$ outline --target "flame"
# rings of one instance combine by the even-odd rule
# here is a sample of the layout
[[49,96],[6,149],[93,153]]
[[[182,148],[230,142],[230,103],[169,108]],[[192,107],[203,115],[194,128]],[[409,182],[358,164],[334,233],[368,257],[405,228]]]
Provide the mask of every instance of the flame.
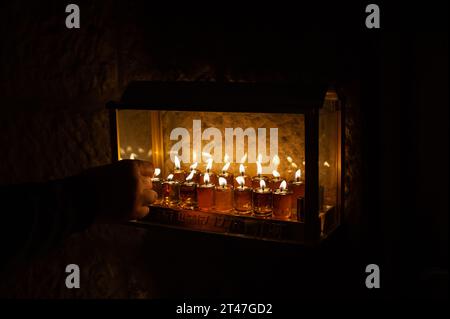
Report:
[[226,153],[224,157],[224,161],[225,163],[229,162],[229,155]]
[[304,160],[302,163],[304,167],[306,162]]
[[210,159],[212,156],[210,153],[206,152],[202,152],[202,156],[206,157],[206,158]]
[[154,173],[154,177],[156,177],[160,175],[161,171],[161,169],[159,168],[155,168]]
[[225,172],[227,171],[231,163],[229,162],[228,162],[223,166],[222,171]]
[[279,187],[281,191],[283,191],[287,188],[287,184],[285,180],[283,180],[280,185],[280,187]]
[[245,178],[243,176],[240,176],[236,177],[236,180],[241,187],[243,187],[245,183]]
[[173,179],[174,175],[173,174],[169,174],[171,175],[168,175],[167,180],[170,181]]
[[176,169],[180,169],[181,165],[180,161],[177,155],[175,155],[175,167]]
[[240,163],[245,163],[247,159],[247,154],[246,152],[242,158],[241,157]]
[[266,184],[264,180],[262,178],[260,181],[260,188],[263,189],[266,187]]
[[192,170],[188,176],[186,177],[186,181],[192,180],[193,177],[196,172],[195,170]]
[[204,182],[205,184],[209,184],[210,180],[209,175],[208,173],[205,173],[204,178]]
[[132,152],[133,150],[131,146],[127,146],[126,151],[128,152]]
[[239,169],[240,174],[244,174],[245,172],[245,168],[243,164],[240,164]]
[[129,159],[132,159],[133,160],[137,158],[137,154],[133,153],[131,153]]
[[212,169],[213,161],[212,157],[211,159],[210,157],[207,161],[206,171],[207,169],[208,171]]
[[280,177],[280,173],[276,170],[273,170],[272,173],[274,177]]
[[262,174],[262,166],[260,162],[258,161],[256,162],[257,168],[257,174],[260,175]]
[[225,178],[221,177],[219,177],[219,185],[223,187],[227,184],[227,182]]
[[144,149],[140,147],[138,149],[139,154],[140,153],[144,153]]
[[287,158],[286,158],[289,163],[292,163],[293,159],[291,158],[293,157],[287,156]]
[[331,166],[326,160],[324,163],[325,168],[326,167],[330,167]]
[[272,161],[275,167],[277,167],[280,163],[280,159],[278,155],[276,155],[274,156]]
[[196,162],[190,166],[191,171],[192,170],[195,170],[197,168],[198,164],[198,162]]
[[259,153],[257,159],[258,162],[262,163],[262,155],[263,154]]
[[300,179],[302,174],[301,169],[298,169],[295,173],[295,179]]
[[298,168],[298,165],[297,164],[293,162],[292,164],[291,162],[291,166],[294,168]]

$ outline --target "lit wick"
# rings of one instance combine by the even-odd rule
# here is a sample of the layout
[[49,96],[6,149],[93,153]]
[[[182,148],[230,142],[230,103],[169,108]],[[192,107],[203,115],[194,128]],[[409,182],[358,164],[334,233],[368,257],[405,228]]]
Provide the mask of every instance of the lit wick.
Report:
[[259,152],[256,163],[257,167],[257,174],[260,179],[262,172],[262,164],[261,166],[262,160],[262,154],[260,153]]
[[221,177],[219,177],[219,185],[223,187],[221,188],[225,188],[225,187],[227,184],[227,182],[225,178]]
[[153,176],[153,178],[157,178],[157,176],[159,176],[161,172],[160,168],[155,168]]
[[292,193],[287,191],[287,184],[285,180],[283,180],[280,185],[278,189],[273,193],[273,214],[276,218],[281,219],[289,219],[291,215],[292,205]]
[[159,168],[155,168],[153,176],[151,180],[152,180],[152,186],[153,190],[157,193],[157,200],[154,202],[159,204],[162,198],[162,182],[158,176],[160,175],[161,171],[161,169]]
[[193,177],[196,172],[195,169],[191,169],[191,170],[190,174],[186,177],[186,181],[191,182],[191,181]]
[[278,188],[281,182],[280,174],[277,170],[273,170],[272,173],[273,177],[270,181],[270,186],[273,190],[274,189]]
[[196,169],[198,165],[198,162],[196,162],[190,166],[190,170],[192,171]]
[[280,192],[286,191],[284,190],[287,188],[287,184],[285,180],[284,179],[281,183],[279,188]]
[[210,181],[209,174],[207,173],[205,173],[204,178],[204,184],[208,186]]
[[175,159],[174,161],[176,170],[180,170],[181,166],[180,160],[179,160],[178,156],[175,155]]
[[223,166],[222,170],[222,174],[226,174],[227,171],[231,163],[229,162],[228,162]]
[[260,161],[258,161],[256,162],[257,168],[257,175],[260,179],[261,178],[262,170],[262,166]]
[[301,169],[298,169],[295,173],[295,178],[296,182],[299,182],[301,177]]
[[242,188],[244,188],[245,178],[242,176],[238,176],[237,178],[236,176],[236,181],[237,181],[239,186]]
[[264,190],[266,186],[265,182],[266,181],[262,180],[260,182],[260,187],[264,193]]
[[174,157],[175,170],[174,168],[173,175],[174,175],[173,179],[181,183],[185,181],[185,174],[184,170],[181,169],[181,163],[179,158],[176,154]]
[[302,173],[301,169],[297,169],[294,176],[294,179],[290,185],[291,190],[293,194],[292,203],[291,203],[293,215],[294,219],[295,218],[295,214],[298,220],[304,220],[304,207],[305,185],[302,181],[301,179],[302,177]]
[[245,171],[244,165],[242,164],[240,164],[239,170],[242,177],[244,177]]

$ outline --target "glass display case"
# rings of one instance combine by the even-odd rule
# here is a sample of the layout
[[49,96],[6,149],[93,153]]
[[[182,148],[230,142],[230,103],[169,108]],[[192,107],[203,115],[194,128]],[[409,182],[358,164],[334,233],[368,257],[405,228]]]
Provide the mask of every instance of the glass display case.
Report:
[[107,103],[111,113],[111,131],[113,153],[117,160],[136,159],[151,161],[156,168],[152,180],[153,188],[158,194],[158,200],[151,205],[150,214],[143,220],[130,222],[139,226],[156,225],[169,228],[177,228],[258,239],[306,244],[315,244],[325,238],[339,225],[343,204],[342,198],[343,136],[342,132],[343,114],[342,106],[336,92],[322,85],[247,83],[177,82],[133,82],[126,89],[120,101]]

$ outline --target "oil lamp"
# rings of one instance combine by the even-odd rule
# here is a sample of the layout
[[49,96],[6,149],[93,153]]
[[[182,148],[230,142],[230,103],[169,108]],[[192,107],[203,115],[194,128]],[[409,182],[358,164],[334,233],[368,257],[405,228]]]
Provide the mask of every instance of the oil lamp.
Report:
[[199,170],[197,170],[198,162],[194,162],[190,167],[190,172],[194,171],[194,174],[192,178],[192,181],[198,184],[200,183],[200,177],[201,175]]
[[228,185],[232,186],[234,181],[234,176],[233,174],[228,172],[228,170],[230,166],[231,163],[230,162],[226,162],[222,169],[222,173],[218,176],[221,177],[222,177],[226,179]]
[[261,179],[260,182],[260,187],[253,190],[253,201],[254,211],[255,215],[260,216],[270,216],[272,213],[272,193],[270,189],[266,187],[265,181]]
[[170,174],[167,178],[162,184],[163,204],[167,206],[174,206],[178,204],[179,200],[180,187],[180,183],[177,181],[173,180],[174,176],[173,174]]
[[186,177],[186,181],[181,184],[180,189],[181,207],[187,209],[194,209],[196,205],[197,197],[197,184],[194,180],[193,182],[193,177],[195,176],[196,172],[195,170],[191,170],[190,174]]
[[263,176],[262,173],[262,166],[260,161],[258,160],[256,161],[257,169],[257,176],[254,176],[252,179],[252,188],[257,188],[261,185],[260,182],[263,181],[265,182],[265,186],[268,181],[267,177]]
[[203,211],[211,211],[214,205],[214,184],[210,184],[209,174],[205,173],[203,177],[203,184],[197,187],[197,200],[198,208]]
[[155,202],[155,204],[157,204],[161,202],[162,198],[162,184],[161,179],[157,176],[159,176],[161,172],[160,168],[155,168],[153,176],[151,179],[152,183],[152,188],[157,194],[157,198]]
[[277,189],[273,191],[273,216],[280,219],[289,219],[291,215],[292,207],[292,192],[287,190],[287,184],[285,180],[283,180]]
[[282,181],[280,175],[280,174],[277,170],[273,170],[272,173],[273,176],[270,181],[270,188],[273,190],[278,189]]
[[[241,176],[242,177],[244,181],[244,185],[250,188],[251,188],[252,184],[252,182],[250,178],[246,175],[245,174],[245,168],[243,164],[241,163],[239,167],[239,176]],[[235,178],[234,185],[235,188],[239,186],[239,184]]]
[[217,177],[215,173],[213,172],[212,171],[213,160],[211,156],[209,159],[208,157],[207,164],[205,169],[205,173],[200,176],[201,183],[204,183],[204,178],[208,173],[208,179],[211,184],[217,184]]
[[294,199],[292,202],[292,207],[294,211],[297,211],[297,199],[300,198],[304,198],[305,194],[305,185],[303,181],[302,180],[302,174],[301,169],[298,169],[295,173],[293,182],[292,180],[290,184],[290,189],[292,190]]
[[219,184],[215,189],[215,210],[219,211],[220,212],[228,212],[232,210],[233,208],[233,191],[232,186],[227,185],[227,181],[224,177],[219,177]]
[[245,178],[242,176],[237,176],[236,181],[238,186],[234,190],[234,207],[236,211],[240,214],[250,214],[252,211],[252,188],[245,186]]
[[181,183],[184,182],[186,176],[185,171],[181,169],[181,164],[179,159],[178,156],[175,155],[175,160],[174,158],[175,165],[175,169],[173,173],[173,179]]

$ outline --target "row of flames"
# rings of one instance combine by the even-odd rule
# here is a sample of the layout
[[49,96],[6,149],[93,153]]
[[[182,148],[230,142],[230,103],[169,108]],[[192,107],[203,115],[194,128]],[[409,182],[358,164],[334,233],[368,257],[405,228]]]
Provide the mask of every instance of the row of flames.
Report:
[[[241,160],[239,168],[240,176],[235,177],[237,182],[242,188],[245,183],[244,174],[245,176],[245,168],[243,164],[246,160],[246,153]],[[210,180],[209,173],[212,169],[213,161],[211,154],[202,154],[208,158],[205,168],[206,172],[204,176],[204,183],[209,184]],[[190,174],[186,177],[186,181],[192,180],[196,172],[198,165],[198,161],[190,165]],[[224,159],[225,164],[222,169],[222,173],[225,174],[228,170],[231,164],[228,154],[225,154]],[[260,153],[256,162],[257,168],[257,175],[260,177],[262,173],[262,163],[261,165],[262,156]],[[174,159],[175,169],[180,171],[181,167],[181,162],[178,156],[175,155]],[[302,173],[301,169],[297,169],[294,175],[295,181],[301,181]],[[280,163],[280,158],[276,154],[272,160],[276,169]],[[219,177],[219,186],[224,186],[228,183],[225,178]],[[280,185],[281,192],[287,188],[287,184],[285,180],[283,180]],[[287,160],[293,168],[297,168],[297,166],[288,155]],[[272,172],[273,178],[279,178],[280,174],[275,168]],[[155,168],[154,177],[158,177],[161,172],[161,168]],[[266,186],[264,180],[260,180],[260,188],[264,189]],[[172,180],[174,176],[172,173],[167,176],[168,181]],[[330,167],[329,163],[325,160],[324,165],[326,167]]]
[[[198,162],[194,162],[190,167],[190,174],[186,178],[186,180],[191,180],[196,172],[198,166]],[[222,173],[225,174],[228,170],[231,164],[228,154],[225,154],[224,159],[225,164],[222,169]],[[257,175],[261,177],[262,171],[262,166],[261,162],[262,156],[260,153],[256,162],[257,168]],[[207,173],[211,171],[213,164],[213,160],[210,154],[206,153],[208,157],[207,163],[205,168]],[[242,164],[245,162],[247,154],[245,154],[241,161],[239,168],[239,172],[242,177],[245,173],[245,166]],[[175,155],[175,169],[180,171],[181,167],[181,162],[178,156]],[[302,172],[301,169],[297,169],[294,176],[295,180],[300,180],[302,176]],[[274,155],[273,162],[276,168],[277,168],[280,163],[279,155]],[[291,157],[289,156],[286,158],[293,168],[299,167],[293,162]],[[275,168],[272,172],[273,177],[278,178],[280,177],[280,174]],[[159,176],[161,172],[160,168],[156,168],[154,176],[155,177]],[[326,167],[330,167],[330,165],[326,160],[323,165]],[[166,178],[169,180],[171,179],[172,173]],[[303,160],[303,166],[305,163]]]

